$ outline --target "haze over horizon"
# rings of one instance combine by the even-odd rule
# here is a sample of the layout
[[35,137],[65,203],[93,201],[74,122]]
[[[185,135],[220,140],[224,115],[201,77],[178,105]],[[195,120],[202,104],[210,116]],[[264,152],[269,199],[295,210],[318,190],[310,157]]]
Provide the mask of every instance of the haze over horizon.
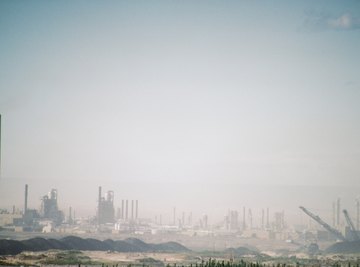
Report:
[[151,215],[176,206],[181,210],[204,210],[220,216],[226,208],[240,208],[244,205],[259,208],[269,205],[279,209],[291,209],[301,204],[318,209],[330,209],[331,201],[340,196],[349,208],[359,193],[360,163],[360,1],[323,1],[275,2],[242,1],[0,1],[0,113],[2,117],[0,200],[2,206],[21,205],[24,183],[30,186],[30,204],[34,207],[40,203],[38,199],[52,188],[58,188],[60,201],[66,210],[69,204],[88,214],[96,208],[97,187],[115,191],[115,199],[139,199],[145,214]]

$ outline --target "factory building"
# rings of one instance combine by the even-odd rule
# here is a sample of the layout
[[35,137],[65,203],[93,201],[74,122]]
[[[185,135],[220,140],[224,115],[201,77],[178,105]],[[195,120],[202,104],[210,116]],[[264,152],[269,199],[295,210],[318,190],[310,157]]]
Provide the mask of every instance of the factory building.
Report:
[[105,197],[102,197],[101,187],[99,187],[98,206],[97,216],[98,224],[113,223],[115,222],[115,218],[114,199],[114,192],[112,191],[108,191],[105,195]]
[[42,198],[41,209],[41,218],[46,219],[52,220],[55,224],[59,224],[63,222],[64,216],[63,212],[62,212],[58,209],[57,196],[57,191],[56,189],[52,189],[49,193]]

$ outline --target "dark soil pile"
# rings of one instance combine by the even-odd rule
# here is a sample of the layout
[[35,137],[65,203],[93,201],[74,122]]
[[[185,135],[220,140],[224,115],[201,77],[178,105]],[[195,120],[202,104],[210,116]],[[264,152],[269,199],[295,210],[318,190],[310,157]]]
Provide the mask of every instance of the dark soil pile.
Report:
[[116,241],[108,239],[104,241],[90,238],[86,239],[74,236],[68,236],[59,240],[54,239],[34,238],[20,241],[4,239],[0,240],[0,255],[15,255],[25,251],[44,251],[52,249],[69,250],[78,250],[101,251],[133,252],[186,252],[190,250],[176,242],[171,242],[159,244],[149,244],[135,238],[131,238],[123,240]]

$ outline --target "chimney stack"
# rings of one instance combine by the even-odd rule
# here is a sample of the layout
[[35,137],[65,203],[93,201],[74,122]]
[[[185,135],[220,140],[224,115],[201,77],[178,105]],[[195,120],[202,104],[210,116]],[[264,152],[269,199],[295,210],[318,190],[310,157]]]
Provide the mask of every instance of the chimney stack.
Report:
[[69,210],[69,214],[68,223],[71,224],[72,224],[72,208],[70,205]]
[[360,225],[359,226],[360,222],[360,199],[358,199],[360,198],[356,199],[356,227],[357,231],[360,231],[360,227],[359,229]]
[[99,226],[101,222],[101,202],[102,192],[102,188],[103,187],[99,186],[98,193],[98,222]]
[[336,221],[337,229],[339,229],[340,225],[340,215],[341,205],[341,201],[339,197],[337,200],[337,206]]
[[26,214],[28,207],[28,186],[26,183],[25,188],[25,198],[24,202],[25,200],[24,205],[24,214]]
[[124,219],[124,200],[122,200],[121,209],[121,219]]
[[127,221],[128,217],[128,200],[126,200],[126,205],[125,218]]
[[131,200],[131,218],[133,221],[134,217],[134,200]]
[[138,219],[138,200],[136,200],[136,210],[135,215],[136,217],[134,218]]

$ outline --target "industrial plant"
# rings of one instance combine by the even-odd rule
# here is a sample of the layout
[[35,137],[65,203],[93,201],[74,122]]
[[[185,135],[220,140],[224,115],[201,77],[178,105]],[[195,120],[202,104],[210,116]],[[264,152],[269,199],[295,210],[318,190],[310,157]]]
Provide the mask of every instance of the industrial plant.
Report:
[[356,215],[352,218],[347,209],[341,208],[341,198],[337,199],[332,206],[332,224],[327,223],[322,218],[301,205],[300,210],[318,224],[292,225],[287,222],[285,211],[273,211],[268,207],[262,209],[255,214],[252,208],[242,207],[237,210],[230,209],[226,212],[222,221],[210,223],[208,214],[203,214],[194,220],[192,212],[177,212],[176,207],[172,208],[172,218],[170,222],[164,222],[161,213],[152,219],[139,217],[139,201],[135,199],[123,199],[116,201],[121,204],[116,208],[114,191],[108,190],[103,194],[101,185],[98,189],[96,213],[87,218],[75,217],[75,211],[73,207],[67,207],[69,212],[65,213],[61,203],[58,203],[58,189],[52,189],[40,198],[40,209],[28,208],[28,197],[30,188],[27,183],[24,188],[24,206],[22,210],[13,207],[12,212],[4,209],[0,211],[0,226],[2,231],[25,232],[63,233],[70,234],[108,234],[115,235],[124,234],[147,235],[165,235],[163,234],[190,236],[226,236],[230,234],[239,238],[265,240],[275,240],[298,243],[339,242],[352,242],[360,240],[359,221],[359,201],[356,199]]

